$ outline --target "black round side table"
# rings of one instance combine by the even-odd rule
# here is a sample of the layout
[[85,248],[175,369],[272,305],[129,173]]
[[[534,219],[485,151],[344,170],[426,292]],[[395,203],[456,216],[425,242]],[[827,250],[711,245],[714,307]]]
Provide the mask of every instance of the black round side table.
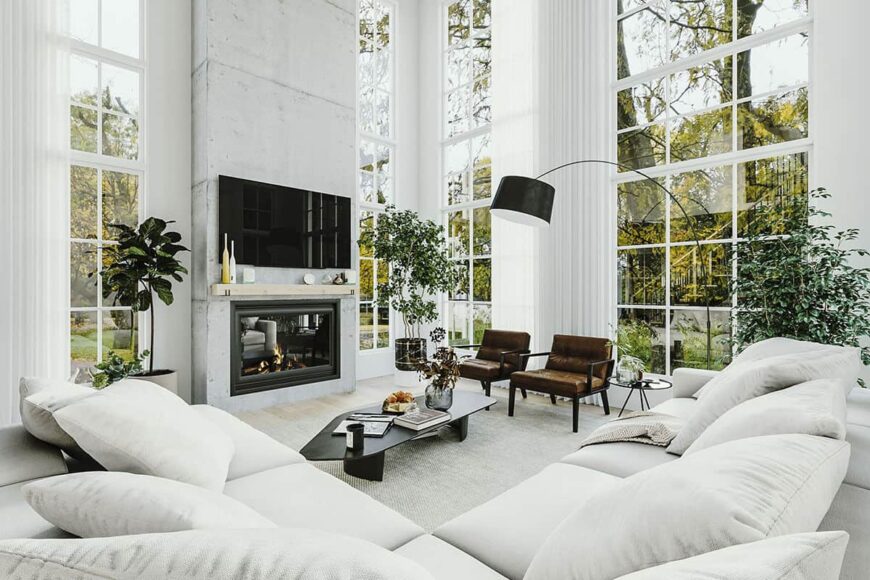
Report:
[[628,402],[636,390],[641,404],[641,411],[648,411],[651,407],[646,395],[646,391],[653,391],[666,390],[672,388],[672,383],[664,379],[646,379],[639,381],[635,381],[623,382],[611,377],[608,381],[610,385],[630,389],[630,391],[623,404],[618,416],[621,417]]

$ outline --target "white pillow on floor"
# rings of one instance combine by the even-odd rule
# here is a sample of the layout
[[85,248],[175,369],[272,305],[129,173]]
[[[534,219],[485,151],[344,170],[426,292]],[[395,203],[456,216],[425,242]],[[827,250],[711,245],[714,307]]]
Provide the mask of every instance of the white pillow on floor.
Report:
[[840,531],[789,535],[731,547],[683,560],[672,562],[619,577],[618,580],[838,580],[849,537],[848,533]]
[[829,509],[848,468],[850,445],[843,441],[807,435],[774,435],[731,441],[638,473],[609,488],[584,498],[578,507],[550,535],[533,559],[523,580],[597,580],[612,578],[668,562],[685,559],[719,549],[782,535],[815,531]]
[[141,380],[126,379],[113,384],[94,395],[74,402],[54,412],[54,416],[61,428],[69,434],[81,448],[108,470],[128,472],[167,478],[218,491],[223,489],[234,450],[232,440],[218,427],[201,416],[176,395],[153,383]]
[[22,490],[26,500],[38,514],[57,527],[74,535],[85,538],[182,531],[196,529],[210,529],[275,528],[275,524],[239,501],[220,493],[172,480],[144,475],[116,472],[82,472],[41,479],[25,485]]
[[774,391],[817,379],[843,379],[848,384],[856,383],[862,366],[859,348],[841,348],[834,350],[823,350],[804,353],[778,356],[727,367],[707,384],[710,390],[699,400],[693,412],[667,449],[671,453],[682,455],[708,426],[730,409],[745,401]]
[[374,544],[346,536],[307,529],[272,529],[268,530],[204,530],[107,538],[46,540],[26,539],[0,541],[0,569],[12,578],[27,578],[33,580],[52,580],[60,578],[133,580],[144,579],[179,580],[208,580],[241,578],[279,580],[434,580],[432,576],[416,563]]
[[684,456],[715,445],[738,439],[764,435],[800,433],[845,440],[846,426],[846,399],[841,381],[824,379],[800,384],[745,401],[730,409],[717,419],[690,445]]

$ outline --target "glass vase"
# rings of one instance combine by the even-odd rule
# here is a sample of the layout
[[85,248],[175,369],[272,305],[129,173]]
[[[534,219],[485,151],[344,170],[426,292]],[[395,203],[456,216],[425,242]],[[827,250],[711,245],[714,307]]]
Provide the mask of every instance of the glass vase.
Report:
[[427,408],[442,411],[446,411],[453,405],[453,389],[432,383],[425,388],[425,403]]

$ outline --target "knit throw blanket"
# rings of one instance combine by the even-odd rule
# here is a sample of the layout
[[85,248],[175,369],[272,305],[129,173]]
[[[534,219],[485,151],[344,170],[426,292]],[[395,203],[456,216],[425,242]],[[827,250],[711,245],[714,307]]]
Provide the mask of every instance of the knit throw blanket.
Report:
[[591,445],[618,442],[633,442],[665,447],[675,438],[684,423],[683,419],[660,413],[644,411],[630,413],[615,419],[595,430],[580,444],[580,448]]

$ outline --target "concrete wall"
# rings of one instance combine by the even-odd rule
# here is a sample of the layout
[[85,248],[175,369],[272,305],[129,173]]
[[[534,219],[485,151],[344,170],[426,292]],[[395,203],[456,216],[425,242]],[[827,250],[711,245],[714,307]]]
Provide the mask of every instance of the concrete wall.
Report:
[[[237,410],[354,389],[355,359],[342,360],[342,379],[232,398],[224,398],[229,377],[226,355],[229,348],[229,320],[227,303],[209,296],[209,285],[219,281],[217,203],[217,177],[222,174],[337,194],[351,198],[356,212],[356,2],[352,0],[194,0],[193,97],[193,181],[192,185],[193,243],[193,364],[194,400]],[[257,268],[258,280],[299,284],[305,271]],[[347,306],[343,306],[341,347],[343,352],[355,352],[356,323]],[[324,271],[313,270],[319,280]]]

